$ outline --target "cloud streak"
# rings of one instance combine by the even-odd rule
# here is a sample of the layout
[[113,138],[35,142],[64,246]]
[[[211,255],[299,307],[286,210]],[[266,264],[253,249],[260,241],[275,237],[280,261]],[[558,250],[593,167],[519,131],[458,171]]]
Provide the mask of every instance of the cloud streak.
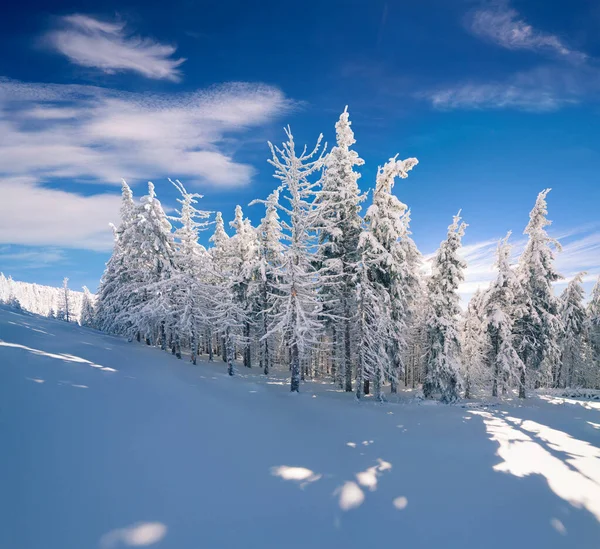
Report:
[[0,78],[0,130],[3,136],[3,144],[0,148],[0,177],[28,177],[43,181],[59,178],[68,178],[90,182],[118,183],[122,177],[134,180],[158,178],[174,175],[190,182],[229,187],[248,185],[254,173],[254,167],[234,160],[233,151],[241,134],[250,129],[265,125],[293,106],[278,88],[256,84],[234,83],[194,92],[170,95],[155,95],[128,93],[91,86],[31,84]]
[[529,50],[558,57],[573,62],[581,62],[586,60],[587,55],[568,47],[558,36],[536,29],[522,18],[517,11],[509,7],[508,2],[504,1],[497,1],[483,8],[472,11],[465,19],[466,28],[476,36],[510,50]]
[[180,66],[186,59],[173,57],[176,50],[174,46],[160,43],[152,39],[130,35],[127,31],[124,23],[103,21],[86,15],[76,14],[61,18],[61,28],[48,33],[46,39],[51,48],[64,55],[73,63],[85,67],[98,69],[109,74],[127,71],[135,72],[149,79],[164,79],[178,82],[181,78]]
[[465,19],[465,25],[472,34],[483,40],[493,43],[511,51],[528,50],[552,59],[532,69],[518,72],[484,83],[475,79],[440,86],[418,93],[417,96],[430,102],[434,108],[442,110],[463,109],[514,109],[532,112],[543,112],[554,111],[566,106],[578,103],[600,91],[600,72],[595,61],[586,54],[568,47],[558,36],[538,30],[529,24],[505,1],[490,2],[483,7],[470,12]]

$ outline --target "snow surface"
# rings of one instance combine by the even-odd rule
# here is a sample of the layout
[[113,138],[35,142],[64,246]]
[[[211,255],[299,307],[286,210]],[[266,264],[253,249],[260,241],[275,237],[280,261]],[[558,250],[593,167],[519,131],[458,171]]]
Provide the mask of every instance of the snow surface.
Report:
[[276,372],[267,379],[254,369],[229,379],[223,362],[191,364],[154,349],[70,324],[0,308],[0,548],[5,549],[231,548],[254,547],[264,549],[394,546],[403,547],[527,547],[597,549],[600,537],[600,403],[556,396],[489,404],[472,402],[454,406],[421,404],[405,392],[398,401],[380,405],[368,399],[361,403],[327,383],[303,383],[300,394],[290,394],[287,373]]

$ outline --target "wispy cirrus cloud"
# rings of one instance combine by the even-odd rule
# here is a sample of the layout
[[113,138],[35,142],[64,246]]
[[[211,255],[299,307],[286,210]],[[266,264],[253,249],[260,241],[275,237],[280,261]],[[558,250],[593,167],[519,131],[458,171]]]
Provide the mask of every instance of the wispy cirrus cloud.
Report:
[[118,194],[89,194],[89,186],[85,194],[53,189],[47,184],[66,179],[74,183],[119,184],[122,177],[131,182],[176,176],[189,184],[230,188],[249,184],[256,170],[249,164],[237,161],[234,153],[252,129],[254,140],[259,129],[293,106],[279,89],[258,84],[233,83],[195,92],[165,95],[128,93],[93,86],[26,83],[0,78],[0,243],[59,246],[103,250],[110,249],[112,241],[107,222],[118,222]]
[[4,141],[0,149],[0,177],[33,177],[42,182],[55,178],[70,178],[91,182],[118,183],[122,177],[135,180],[175,175],[193,182],[229,187],[247,185],[255,172],[253,166],[235,161],[233,154],[245,131],[268,123],[293,105],[279,89],[258,84],[234,83],[189,93],[162,95],[127,93],[92,86],[25,83],[0,78],[0,128]]
[[552,59],[536,67],[511,74],[486,82],[476,79],[472,79],[440,86],[418,93],[418,97],[428,100],[434,108],[443,110],[460,109],[515,109],[533,112],[544,112],[557,110],[565,106],[578,103],[600,92],[600,71],[595,60],[584,53],[569,47],[559,36],[536,29],[528,23],[504,0],[486,3],[469,13],[465,18],[466,29],[477,37],[513,51],[528,50]]
[[60,18],[60,28],[46,34],[46,42],[55,50],[69,58],[72,63],[85,67],[98,69],[109,74],[126,71],[132,71],[151,79],[162,79],[177,81],[181,78],[180,66],[186,59],[173,57],[176,51],[175,46],[160,43],[150,38],[143,38],[129,33],[124,22],[118,21],[105,21],[81,14],[74,14]]
[[0,272],[3,266],[8,266],[17,265],[21,268],[44,268],[51,264],[65,260],[65,254],[63,250],[56,248],[32,249],[24,249],[16,250],[9,246],[0,247]]
[[[118,224],[120,199],[118,193],[105,193],[86,196],[76,193],[42,187],[30,178],[0,179],[0,243],[5,243],[32,246],[45,246],[88,249],[98,251],[109,251],[112,246],[112,235],[108,225],[110,221]],[[0,254],[0,262],[16,261],[30,263],[34,258],[33,253],[39,254],[37,259],[44,259],[47,263],[55,259],[60,261],[59,250],[34,250],[28,255],[14,253]]]
[[[597,279],[600,272],[600,233],[598,225],[578,227],[554,236],[561,242],[562,251],[555,253],[555,268],[564,278],[554,284],[559,288],[564,286],[577,274],[583,271],[587,273],[583,279],[584,283],[591,285]],[[459,292],[465,301],[478,289],[486,289],[496,276],[495,266],[497,245],[501,237],[466,245],[462,248],[461,255],[467,263],[467,268],[465,272],[465,281],[460,285]],[[515,264],[525,248],[527,241],[521,234],[511,239],[513,260]]]
[[468,30],[478,37],[510,50],[529,50],[551,55],[574,62],[581,62],[586,60],[588,56],[584,53],[568,47],[559,36],[536,29],[524,20],[516,10],[511,8],[508,2],[504,0],[491,2],[469,13],[465,19],[465,24]]

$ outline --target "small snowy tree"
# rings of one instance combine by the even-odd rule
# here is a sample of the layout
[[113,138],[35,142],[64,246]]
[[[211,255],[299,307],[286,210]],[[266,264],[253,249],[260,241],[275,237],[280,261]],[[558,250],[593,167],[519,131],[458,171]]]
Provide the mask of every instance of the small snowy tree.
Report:
[[59,306],[59,311],[56,317],[69,323],[72,319],[71,300],[70,291],[68,287],[68,280],[69,280],[66,276],[63,280],[63,283],[60,295]]
[[88,327],[95,327],[95,309],[93,299],[91,294],[88,288],[84,285],[83,290],[84,291],[81,309],[80,319],[79,321],[81,326]]
[[464,279],[463,272],[467,265],[458,254],[467,224],[461,222],[459,211],[448,229],[447,239],[442,242],[433,260],[431,277],[428,282],[429,298],[429,308],[426,323],[427,334],[426,351],[425,378],[423,385],[423,394],[428,398],[439,392],[442,402],[453,402],[458,399],[461,384],[460,373],[460,356],[459,319],[460,312],[458,286]]
[[520,284],[516,302],[515,317],[516,348],[525,367],[520,374],[519,397],[525,399],[526,371],[537,375],[536,383],[540,383],[543,377],[550,378],[551,374],[542,372],[543,364],[554,366],[559,359],[560,351],[558,344],[561,326],[558,310],[558,300],[554,295],[552,283],[561,278],[554,268],[554,249],[561,250],[557,241],[549,236],[545,229],[551,223],[547,218],[547,206],[546,197],[551,189],[547,189],[538,194],[535,205],[530,214],[530,220],[523,233],[529,236],[528,242],[519,262],[518,275]]

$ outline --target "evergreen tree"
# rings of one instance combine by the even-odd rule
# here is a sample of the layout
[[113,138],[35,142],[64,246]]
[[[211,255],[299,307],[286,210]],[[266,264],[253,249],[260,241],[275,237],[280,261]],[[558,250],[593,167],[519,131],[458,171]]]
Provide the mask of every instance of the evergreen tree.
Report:
[[561,296],[559,307],[562,328],[560,344],[561,348],[561,360],[554,381],[554,387],[572,387],[574,383],[580,386],[585,384],[586,370],[586,362],[588,358],[588,335],[587,331],[588,327],[586,309],[584,305],[584,290],[582,284],[583,272],[576,275],[569,283]]
[[457,256],[467,224],[460,222],[460,211],[448,229],[447,239],[442,242],[433,260],[431,276],[428,283],[429,307],[426,323],[427,333],[425,375],[423,386],[423,394],[428,398],[439,392],[442,402],[454,402],[459,398],[460,384],[460,344],[458,323],[460,314],[458,286],[464,279],[463,272],[467,264]]
[[235,210],[235,216],[230,225],[236,231],[229,243],[232,283],[232,290],[236,301],[245,311],[244,315],[243,336],[244,340],[243,353],[243,362],[245,367],[251,367],[251,332],[255,307],[257,287],[256,283],[258,262],[258,249],[259,245],[256,231],[251,225],[249,220],[243,218],[242,208],[238,205]]
[[485,322],[488,339],[488,359],[492,372],[492,396],[498,396],[498,387],[502,388],[504,394],[511,381],[520,382],[524,369],[524,365],[514,347],[513,328],[514,320],[515,300],[520,288],[517,276],[510,266],[510,257],[511,247],[508,242],[510,231],[505,238],[499,242],[497,252],[497,261],[498,275],[496,279],[491,285],[486,295],[485,314]]
[[268,335],[268,329],[276,315],[275,306],[277,287],[280,281],[277,274],[281,268],[283,251],[282,238],[282,230],[278,212],[279,204],[279,190],[277,189],[264,201],[256,201],[252,203],[263,202],[266,208],[265,215],[258,228],[258,289],[256,302],[257,306],[257,329],[260,346],[260,354],[261,368],[264,374],[268,375],[271,367],[273,334]]
[[95,309],[93,299],[91,294],[88,288],[84,286],[83,288],[84,292],[81,310],[80,319],[80,325],[86,327],[95,327]]
[[600,388],[600,275],[593,288],[587,310],[588,320],[587,319],[589,336],[590,352],[590,372],[588,386],[591,387]]
[[[415,245],[409,241],[403,243],[401,239],[408,239],[408,225],[404,218],[408,213],[407,206],[392,194],[395,177],[406,178],[410,170],[419,163],[417,159],[397,160],[397,155],[379,168],[373,195],[373,202],[366,212],[365,221],[369,229],[362,239],[361,251],[363,262],[369,267],[370,273],[363,271],[361,282],[366,285],[369,279],[374,292],[379,293],[382,304],[387,303],[386,307],[380,311],[381,317],[378,321],[382,329],[379,336],[385,338],[385,348],[387,357],[378,359],[374,370],[368,373],[374,381],[376,396],[379,400],[383,399],[382,386],[386,378],[391,380],[394,392],[401,372],[402,355],[407,347],[405,339],[407,328],[408,304],[407,291],[413,277],[415,262],[410,263],[406,253]],[[362,361],[366,364],[369,360],[366,356]]]
[[347,106],[336,124],[336,144],[325,158],[320,190],[316,193],[315,226],[319,233],[319,243],[316,257],[320,279],[320,294],[323,304],[323,312],[326,322],[336,335],[335,340],[343,343],[344,355],[343,367],[346,391],[352,391],[352,334],[356,319],[356,293],[355,289],[359,259],[358,244],[362,221],[360,214],[360,204],[365,198],[361,196],[357,182],[361,175],[354,170],[355,166],[360,166],[365,163],[351,147],[355,142]]
[[477,290],[469,301],[467,308],[464,314],[461,333],[462,357],[461,365],[462,367],[462,375],[464,382],[464,395],[467,399],[472,398],[474,389],[483,384],[484,372],[484,357],[486,349],[484,314],[485,299],[485,295],[481,290]]
[[[518,275],[520,284],[516,302],[515,321],[516,348],[525,367],[520,374],[519,397],[525,399],[526,372],[535,373],[537,378],[536,385],[543,381],[542,364],[555,365],[559,359],[560,350],[558,345],[561,323],[558,314],[558,301],[553,292],[552,283],[561,278],[554,268],[554,249],[560,249],[558,242],[547,234],[545,228],[552,223],[547,218],[547,206],[546,197],[551,189],[547,189],[538,194],[535,205],[530,214],[530,220],[524,232],[529,237],[528,242],[519,262]],[[551,378],[547,373],[545,378]]]
[[133,223],[136,214],[132,191],[124,179],[122,182],[122,196],[120,212],[120,222],[118,228],[112,225],[114,240],[112,255],[106,265],[104,273],[101,279],[96,302],[96,323],[98,328],[105,331],[119,333],[121,327],[117,325],[116,320],[117,314],[122,311],[123,303],[118,299],[119,290],[127,281],[127,263],[128,251],[123,236],[129,229]]
[[324,153],[318,154],[322,137],[320,135],[315,148],[307,153],[306,146],[301,154],[297,155],[291,130],[288,126],[285,131],[287,138],[281,148],[273,146],[269,141],[272,157],[269,161],[275,168],[274,177],[282,181],[281,189],[287,205],[279,204],[279,209],[290,219],[282,222],[286,244],[283,254],[281,267],[278,271],[278,282],[275,298],[276,313],[268,332],[281,334],[290,349],[291,392],[299,392],[301,373],[301,363],[308,359],[310,351],[317,343],[322,327],[320,320],[321,306],[316,293],[316,278],[312,258],[314,246],[314,236],[311,221],[313,213],[316,183],[310,181],[311,176],[322,167]]
[[60,295],[58,312],[57,314],[57,318],[64,321],[68,322],[72,321],[72,312],[70,291],[68,287],[68,280],[69,280],[66,276],[63,280],[63,283]]
[[[188,192],[180,181],[170,181],[182,195],[177,199],[181,206],[177,217],[169,217],[179,225],[174,232],[176,271],[170,282],[174,309],[176,313],[174,328],[188,344],[190,348],[190,361],[196,365],[201,330],[208,327],[208,308],[206,303],[207,283],[207,275],[210,267],[208,252],[198,241],[199,232],[208,229],[210,213],[199,209],[195,206],[202,195]],[[165,349],[166,345],[165,323],[161,322],[161,344]]]

